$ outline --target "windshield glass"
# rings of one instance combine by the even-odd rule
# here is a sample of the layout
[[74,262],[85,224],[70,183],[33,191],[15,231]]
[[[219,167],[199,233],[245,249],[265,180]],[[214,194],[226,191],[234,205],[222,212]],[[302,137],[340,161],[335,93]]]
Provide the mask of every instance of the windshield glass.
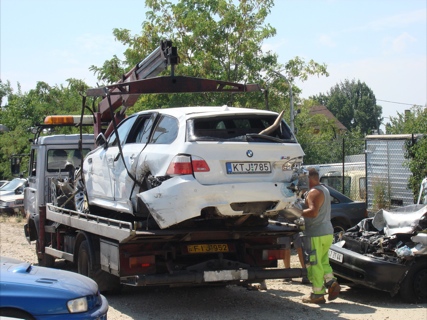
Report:
[[0,191],[13,191],[19,186],[24,184],[25,180],[21,180],[23,179],[15,178],[17,179],[14,179],[2,187],[1,186]]

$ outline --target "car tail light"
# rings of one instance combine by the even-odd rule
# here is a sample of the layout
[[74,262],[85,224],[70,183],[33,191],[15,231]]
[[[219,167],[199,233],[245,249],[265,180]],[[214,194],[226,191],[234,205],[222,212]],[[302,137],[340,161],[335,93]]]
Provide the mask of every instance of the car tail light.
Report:
[[192,174],[195,172],[208,172],[211,170],[205,160],[199,157],[195,156],[192,157],[187,155],[178,155],[173,158],[170,164],[166,173],[168,175],[183,175]]
[[284,250],[263,250],[262,255],[262,259],[265,260],[270,260],[268,261],[275,260],[283,259],[285,258],[284,254]]

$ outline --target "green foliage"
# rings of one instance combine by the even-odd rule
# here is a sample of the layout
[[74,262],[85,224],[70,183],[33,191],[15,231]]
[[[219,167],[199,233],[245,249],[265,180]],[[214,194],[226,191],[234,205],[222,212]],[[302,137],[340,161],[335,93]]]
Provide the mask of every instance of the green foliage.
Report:
[[[297,129],[297,138],[305,153],[304,164],[313,164],[336,163],[343,161],[343,156],[363,153],[364,147],[364,142],[363,135],[359,130],[355,129],[354,131],[341,134],[338,133],[338,129],[334,121],[321,114],[311,115],[309,112],[311,107],[318,102],[311,100],[306,100],[299,106],[300,112],[295,119],[295,126]],[[344,151],[343,149],[344,142]]]
[[389,209],[390,207],[390,187],[387,181],[385,180],[378,179],[374,179],[373,184],[373,209],[375,212],[381,209]]
[[[10,130],[0,134],[0,143],[2,146],[0,153],[0,178],[11,178],[10,165],[10,157],[15,154],[28,154],[30,149],[29,139],[34,137],[30,129],[43,122],[45,117],[49,115],[72,114],[80,114],[82,102],[81,95],[88,87],[83,81],[74,79],[67,79],[68,86],[51,86],[44,82],[38,82],[35,89],[31,90],[25,94],[19,91],[15,94],[12,89],[8,90],[7,101],[7,105],[3,106],[0,111],[0,122]],[[71,132],[73,128],[66,128],[57,132],[66,133]],[[23,157],[21,169],[25,171],[25,164],[27,159]]]
[[376,98],[371,89],[363,82],[352,80],[353,81],[346,80],[332,87],[327,94],[320,94],[311,98],[324,105],[331,111],[338,120],[351,131],[357,128],[364,134],[370,134],[374,129],[378,129],[381,122],[382,108],[376,104]]
[[[289,102],[289,83],[271,74],[273,70],[282,70],[291,83],[296,77],[305,80],[310,74],[327,75],[326,66],[312,61],[306,62],[298,56],[283,66],[279,64],[275,53],[261,51],[263,41],[275,35],[276,31],[273,27],[265,23],[266,18],[273,8],[274,2],[270,0],[247,0],[243,1],[221,0],[182,0],[173,2],[162,0],[146,0],[146,6],[148,7],[147,20],[143,23],[140,35],[131,35],[127,29],[114,29],[113,33],[118,41],[129,47],[124,53],[125,61],[118,61],[116,56],[99,68],[91,66],[100,81],[113,82],[121,77],[124,72],[138,63],[158,46],[162,39],[171,39],[178,50],[180,62],[175,73],[181,75],[244,83],[257,83],[263,88],[269,88],[266,92],[260,92],[245,94],[216,93],[160,95],[147,95],[140,98],[131,112],[160,107],[198,105],[221,105],[226,104],[247,107],[264,108],[266,93],[269,97],[269,109],[279,111],[288,108]],[[297,87],[292,87],[296,97],[300,91]]]
[[388,134],[425,134],[414,141],[409,141],[406,146],[405,158],[409,160],[405,163],[411,171],[412,175],[409,179],[409,188],[413,191],[415,200],[416,198],[417,200],[420,184],[423,178],[427,176],[427,135],[426,137],[427,129],[427,107],[417,106],[413,106],[411,109],[404,113],[397,113],[397,117],[390,117],[390,121],[386,126],[386,130]]

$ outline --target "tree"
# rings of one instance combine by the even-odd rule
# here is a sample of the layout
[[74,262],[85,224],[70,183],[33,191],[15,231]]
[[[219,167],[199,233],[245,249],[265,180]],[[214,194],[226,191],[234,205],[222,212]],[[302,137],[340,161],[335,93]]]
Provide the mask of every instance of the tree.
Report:
[[[74,79],[67,79],[68,86],[51,86],[44,82],[38,82],[35,89],[30,90],[28,93],[23,93],[18,89],[18,93],[13,93],[13,90],[8,90],[7,98],[8,103],[0,109],[0,123],[4,124],[9,130],[0,134],[0,144],[2,147],[0,153],[0,178],[11,178],[10,165],[10,157],[15,154],[28,154],[30,149],[29,139],[34,137],[30,129],[43,122],[44,118],[49,115],[68,114],[80,114],[82,102],[81,94],[85,92],[88,87],[83,81]],[[73,129],[68,127],[57,132],[66,133],[70,133]],[[26,159],[23,159],[24,164]]]
[[381,118],[382,112],[382,108],[376,104],[376,99],[372,90],[363,82],[352,80],[353,81],[346,80],[332,87],[327,94],[320,94],[310,98],[326,106],[343,125],[347,127],[350,131],[357,128],[364,134],[370,134],[374,129],[377,130],[383,119]]
[[[171,39],[178,48],[181,60],[176,72],[181,75],[245,83],[259,83],[263,89],[268,87],[271,110],[283,110],[288,99],[288,83],[272,75],[271,71],[284,69],[290,81],[298,77],[304,80],[309,74],[327,75],[326,66],[311,61],[307,63],[298,57],[283,66],[278,63],[277,54],[261,50],[263,41],[275,35],[276,30],[264,22],[274,4],[274,0],[247,0],[243,1],[221,0],[181,0],[173,3],[165,0],[147,0],[146,5],[149,9],[146,20],[142,25],[141,35],[132,36],[127,29],[113,29],[116,39],[129,47],[124,53],[125,61],[119,61],[115,56],[101,67],[92,66],[91,70],[96,73],[100,81],[113,82],[121,77],[124,71],[137,63],[159,45],[161,39]],[[265,93],[258,92],[244,95],[228,94],[201,94],[147,95],[142,97],[132,111],[168,106],[205,105],[215,105],[232,104],[240,106],[265,107]],[[299,92],[298,88],[294,88],[295,94]]]
[[423,178],[427,177],[427,115],[427,106],[424,107],[420,106],[413,106],[411,109],[404,113],[400,113],[398,112],[396,117],[390,117],[390,122],[386,124],[386,132],[389,134],[424,134],[416,139],[409,141],[406,145],[406,149],[405,156],[408,160],[406,164],[410,170],[412,174],[409,179],[408,185],[414,194],[414,198],[417,199],[420,185]]
[[[310,115],[309,112],[312,106],[316,105],[317,101],[311,100],[304,100],[303,104],[298,107],[300,111],[296,117],[295,122],[297,130],[297,138],[305,153],[304,162],[306,164],[338,163],[343,161],[343,154],[350,155],[359,154],[363,152],[364,146],[363,136],[360,131],[356,129],[345,133],[341,135],[337,135],[338,129],[335,122],[322,114]],[[344,151],[343,149],[344,142]]]

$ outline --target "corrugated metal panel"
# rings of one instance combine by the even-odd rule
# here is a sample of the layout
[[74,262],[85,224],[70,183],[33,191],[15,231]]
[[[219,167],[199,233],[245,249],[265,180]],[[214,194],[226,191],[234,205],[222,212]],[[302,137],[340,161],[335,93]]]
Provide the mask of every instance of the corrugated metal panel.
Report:
[[369,135],[366,139],[367,187],[368,188],[367,201],[368,210],[374,209],[375,189],[382,187],[385,192],[385,200],[391,208],[409,205],[414,203],[413,192],[408,187],[408,183],[411,173],[409,169],[405,164],[406,160],[404,154],[406,149],[404,144],[413,136],[409,135],[399,135],[396,140],[389,137],[386,139],[381,139],[380,136],[374,136],[371,140]]

